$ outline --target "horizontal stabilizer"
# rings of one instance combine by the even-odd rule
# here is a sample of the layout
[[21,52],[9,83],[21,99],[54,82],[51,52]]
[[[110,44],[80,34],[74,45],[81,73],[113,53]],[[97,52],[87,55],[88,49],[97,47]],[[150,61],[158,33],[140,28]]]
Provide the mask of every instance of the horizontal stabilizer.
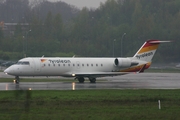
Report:
[[148,43],[155,44],[164,43],[169,42],[173,42],[171,41],[162,41],[156,40],[158,41],[151,41]]

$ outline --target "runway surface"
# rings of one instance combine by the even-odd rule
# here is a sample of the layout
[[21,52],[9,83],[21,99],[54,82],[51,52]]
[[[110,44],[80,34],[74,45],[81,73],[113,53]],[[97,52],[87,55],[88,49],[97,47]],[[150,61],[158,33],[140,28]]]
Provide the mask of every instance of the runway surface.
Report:
[[[102,78],[107,80],[103,81],[100,78],[99,80],[98,78],[96,83],[89,83],[89,80],[86,80],[85,83],[78,83],[78,81],[70,82],[24,82],[22,81],[18,84],[13,83],[10,82],[0,83],[0,90],[73,90],[92,89],[180,89],[180,74],[178,73],[141,73],[139,74],[130,74],[122,76],[110,77],[106,77]],[[11,78],[13,79],[14,77],[3,74],[5,73],[0,73],[0,78]]]

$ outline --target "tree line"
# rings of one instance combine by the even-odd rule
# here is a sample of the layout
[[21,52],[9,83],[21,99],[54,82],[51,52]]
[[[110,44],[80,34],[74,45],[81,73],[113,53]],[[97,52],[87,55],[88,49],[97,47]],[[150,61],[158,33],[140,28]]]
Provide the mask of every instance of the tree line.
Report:
[[[162,44],[158,50],[154,61],[161,62],[177,62],[180,57],[179,51],[180,41],[179,43],[180,34],[179,30],[180,26],[180,1],[178,0],[108,0],[104,3],[101,3],[100,7],[96,9],[92,9],[84,8],[80,10],[74,7],[61,2],[57,2],[53,3],[43,0],[34,5],[33,6],[26,2],[27,7],[21,8],[21,11],[25,12],[24,15],[27,15],[26,20],[29,24],[29,29],[32,31],[26,31],[25,33],[17,26],[14,36],[8,37],[3,36],[2,30],[0,30],[0,55],[2,59],[18,59],[23,57],[24,53],[28,56],[72,56],[74,55],[87,57],[91,56],[102,57],[102,56],[109,57],[117,57],[122,55],[125,56],[133,56],[135,53],[144,42],[149,39],[170,40],[175,41],[172,43]],[[63,8],[66,6],[70,12],[58,9],[56,8]],[[0,5],[3,7],[5,2],[1,2]],[[17,1],[19,0],[5,0],[8,1]],[[9,11],[4,11],[5,13]]]

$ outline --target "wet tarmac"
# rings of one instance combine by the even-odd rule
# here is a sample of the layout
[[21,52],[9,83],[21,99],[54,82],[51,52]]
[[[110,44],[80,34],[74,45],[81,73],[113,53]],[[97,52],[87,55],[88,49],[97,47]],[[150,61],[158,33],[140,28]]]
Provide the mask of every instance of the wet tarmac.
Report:
[[[78,81],[74,82],[21,82],[18,84],[13,83],[9,82],[0,83],[0,90],[76,90],[95,89],[180,89],[180,74],[178,73],[142,73],[138,74],[130,74],[122,76],[110,77],[104,77],[105,80],[97,79],[97,82],[95,83],[89,83],[88,79],[87,81],[86,79],[85,83],[78,83]],[[0,78],[14,78],[14,77],[6,75],[3,74],[5,73],[0,73]]]

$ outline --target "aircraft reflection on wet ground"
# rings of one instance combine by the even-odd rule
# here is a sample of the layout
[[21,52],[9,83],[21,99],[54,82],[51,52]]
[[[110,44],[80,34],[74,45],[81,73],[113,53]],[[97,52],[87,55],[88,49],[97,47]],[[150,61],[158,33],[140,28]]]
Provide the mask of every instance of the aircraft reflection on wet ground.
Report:
[[141,74],[135,74],[121,76],[111,77],[106,77],[102,79],[106,79],[108,81],[98,81],[98,79],[96,83],[89,83],[89,81],[84,82],[86,83],[71,82],[24,82],[22,81],[18,84],[13,83],[9,82],[5,83],[0,83],[0,90],[76,90],[95,89],[180,89],[180,74],[178,73],[143,73]]
[[140,84],[131,82],[115,82],[111,83],[107,82],[103,83],[94,83],[96,84],[88,83],[84,83],[72,82],[74,83],[66,82],[68,83],[64,82],[33,82],[35,83],[27,82],[21,82],[20,84],[8,83],[0,83],[0,90],[74,90],[91,89],[124,89],[128,88],[126,89],[146,88],[146,86],[141,83]]

